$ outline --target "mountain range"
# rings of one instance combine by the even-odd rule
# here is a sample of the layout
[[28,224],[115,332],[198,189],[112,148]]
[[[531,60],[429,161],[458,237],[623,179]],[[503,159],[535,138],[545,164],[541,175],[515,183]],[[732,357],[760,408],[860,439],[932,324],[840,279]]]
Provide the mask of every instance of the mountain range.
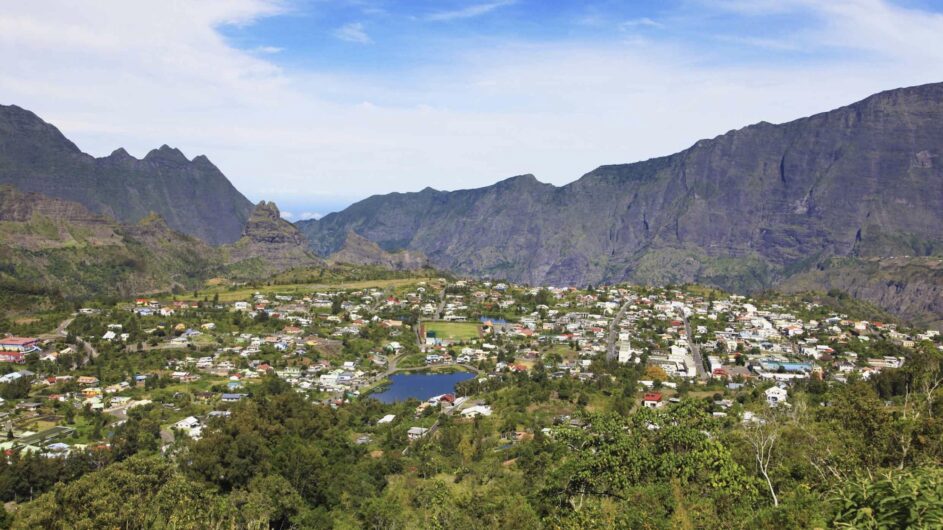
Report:
[[[297,223],[317,253],[326,256],[340,249],[351,230],[387,251],[409,250],[423,253],[436,268],[539,284],[578,285],[624,281],[658,284],[698,281],[737,291],[754,291],[781,286],[787,288],[864,285],[848,279],[869,274],[867,262],[892,257],[909,260],[911,267],[931,271],[943,249],[943,83],[882,92],[852,105],[783,124],[759,123],[699,142],[679,153],[636,163],[602,166],[561,187],[539,182],[532,174],[514,177],[484,188],[446,192],[428,188],[418,192],[374,196],[320,219]],[[939,317],[943,300],[938,275],[911,292],[913,277],[899,278],[900,267],[882,267],[881,284],[859,290],[910,318]]]
[[[453,191],[426,190],[373,196],[323,218],[291,224],[281,219],[275,204],[263,202],[254,207],[204,155],[188,160],[179,150],[164,146],[137,160],[121,149],[102,159],[85,154],[51,125],[18,106],[0,106],[0,183],[70,203],[54,205],[81,219],[83,245],[139,238],[142,227],[158,222],[181,238],[181,247],[201,256],[203,269],[252,276],[313,264],[349,262],[408,269],[429,265],[454,272],[536,284],[579,285],[627,281],[651,284],[700,282],[742,292],[776,289],[791,291],[840,289],[922,324],[943,320],[943,83],[885,91],[845,107],[782,124],[759,123],[696,143],[680,153],[635,163],[602,166],[561,187],[541,182],[532,175],[520,175],[483,188]],[[47,253],[77,246],[68,240],[24,235],[22,225],[13,246],[24,253],[39,243]],[[53,230],[37,226],[34,218],[28,231]]]

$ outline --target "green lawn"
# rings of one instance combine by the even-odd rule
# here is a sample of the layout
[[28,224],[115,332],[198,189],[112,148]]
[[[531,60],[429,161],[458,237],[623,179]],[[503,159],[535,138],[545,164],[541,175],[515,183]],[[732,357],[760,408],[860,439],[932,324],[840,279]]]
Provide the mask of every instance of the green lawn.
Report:
[[455,341],[459,341],[475,339],[479,338],[479,329],[480,327],[478,323],[464,322],[435,322],[424,322],[426,333],[435,332],[438,339],[447,339]]
[[416,285],[421,282],[428,282],[433,278],[421,277],[405,278],[347,281],[316,283],[305,283],[250,287],[242,287],[234,289],[218,285],[209,285],[197,291],[197,296],[193,298],[193,292],[182,293],[176,296],[178,300],[187,301],[198,301],[204,298],[212,299],[215,295],[219,295],[219,301],[223,303],[249,299],[256,292],[275,293],[300,296],[326,289],[356,289],[375,288],[382,289]]

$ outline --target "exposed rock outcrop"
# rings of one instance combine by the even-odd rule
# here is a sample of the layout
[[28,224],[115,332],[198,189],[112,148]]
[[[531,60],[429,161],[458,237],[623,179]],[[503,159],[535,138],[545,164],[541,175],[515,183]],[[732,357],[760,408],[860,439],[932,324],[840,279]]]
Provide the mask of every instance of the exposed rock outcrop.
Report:
[[275,203],[262,201],[253,210],[243,230],[242,237],[236,242],[223,248],[227,263],[234,264],[240,262],[252,261],[258,274],[279,272],[291,268],[320,265],[324,261],[314,255],[308,248],[304,237],[295,226],[281,218],[280,212]]

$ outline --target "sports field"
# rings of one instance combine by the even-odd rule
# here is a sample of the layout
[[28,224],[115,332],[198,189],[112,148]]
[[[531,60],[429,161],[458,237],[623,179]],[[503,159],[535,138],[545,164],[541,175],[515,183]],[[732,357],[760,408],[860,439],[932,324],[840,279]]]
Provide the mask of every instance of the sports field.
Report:
[[461,341],[475,339],[479,338],[479,324],[468,322],[442,322],[436,321],[434,322],[424,322],[426,333],[435,332],[438,339],[445,339],[455,341]]

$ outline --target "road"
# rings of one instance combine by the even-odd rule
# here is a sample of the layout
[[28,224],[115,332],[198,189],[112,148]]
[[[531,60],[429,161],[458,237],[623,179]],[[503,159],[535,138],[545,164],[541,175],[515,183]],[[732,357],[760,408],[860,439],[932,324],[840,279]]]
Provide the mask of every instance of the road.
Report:
[[616,345],[619,332],[619,325],[627,310],[634,300],[630,299],[624,303],[611,323],[607,341],[607,361],[611,362],[617,358]]
[[695,363],[698,379],[703,380],[709,379],[709,375],[705,369],[703,359],[695,340],[687,315],[683,315],[683,320],[685,327],[687,340]]
[[[68,335],[67,329],[75,319],[75,315],[72,315],[59,323],[54,331],[41,335],[37,338],[44,340],[53,340],[60,339]],[[97,358],[99,354],[97,350],[89,343],[79,338],[76,338],[76,345],[81,347],[90,358]],[[84,364],[88,363],[88,358],[86,358]]]
[[440,321],[443,317],[443,314],[446,302],[446,289],[444,286],[439,295],[440,301],[437,308],[436,315],[436,319]]
[[37,338],[44,340],[53,340],[64,337],[68,334],[66,330],[70,324],[74,321],[75,317],[71,316],[61,322],[60,322],[56,329],[49,333],[41,335]]

